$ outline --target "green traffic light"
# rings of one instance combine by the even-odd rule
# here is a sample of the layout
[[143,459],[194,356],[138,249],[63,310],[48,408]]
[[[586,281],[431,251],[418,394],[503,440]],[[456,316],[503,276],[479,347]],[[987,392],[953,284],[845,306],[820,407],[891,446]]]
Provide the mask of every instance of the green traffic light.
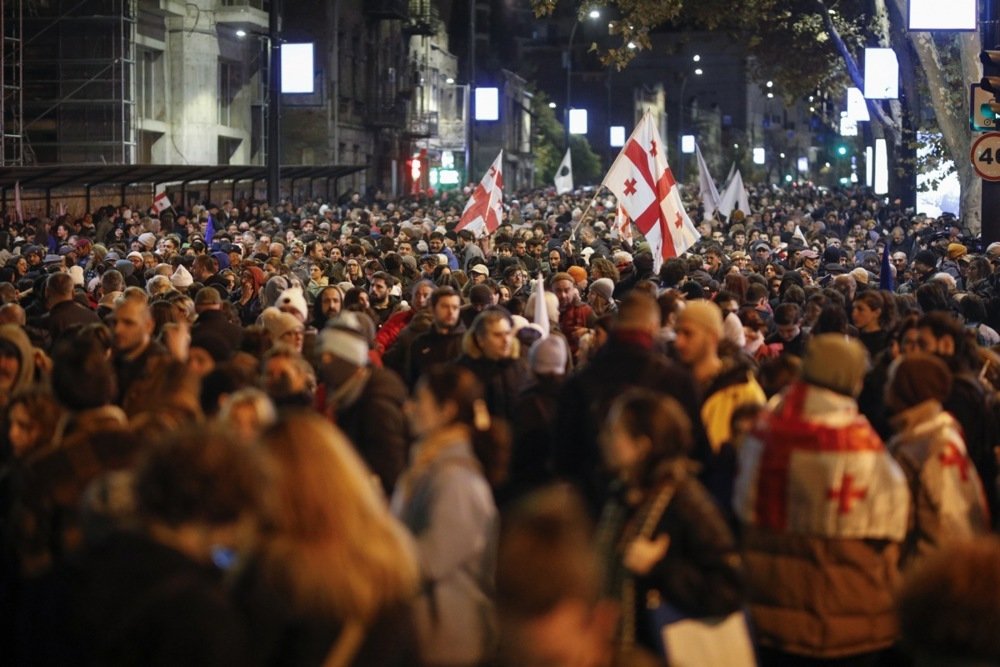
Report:
[[837,150],[838,155],[843,156],[847,155],[847,148],[844,146],[839,146],[838,145]]

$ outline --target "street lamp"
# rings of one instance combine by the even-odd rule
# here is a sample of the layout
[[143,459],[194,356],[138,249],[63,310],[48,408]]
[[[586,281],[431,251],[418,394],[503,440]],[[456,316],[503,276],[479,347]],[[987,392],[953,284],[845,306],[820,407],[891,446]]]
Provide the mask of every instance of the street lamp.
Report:
[[[570,34],[567,49],[565,53],[566,81],[566,99],[564,111],[564,138],[566,150],[569,150],[569,111],[571,107],[571,95],[572,89],[571,82],[572,72],[573,44],[580,22],[577,18],[573,25]],[[588,16],[591,20],[600,18],[600,12],[596,8],[589,11]]]
[[[272,0],[269,9],[269,27],[267,33],[252,31],[254,35],[262,40],[266,45],[268,56],[267,66],[268,70],[268,99],[266,104],[267,114],[267,142],[265,148],[266,153],[267,189],[267,201],[270,206],[276,206],[280,197],[281,150],[280,121],[281,89],[281,29],[282,13],[281,0]],[[240,28],[235,31],[236,38],[245,39],[248,35],[247,30]]]

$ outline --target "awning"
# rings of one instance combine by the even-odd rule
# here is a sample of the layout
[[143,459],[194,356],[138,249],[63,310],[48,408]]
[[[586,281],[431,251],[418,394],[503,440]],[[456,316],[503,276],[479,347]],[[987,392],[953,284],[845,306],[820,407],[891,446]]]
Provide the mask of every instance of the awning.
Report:
[[[22,190],[47,190],[66,187],[124,186],[148,183],[155,185],[163,184],[229,181],[247,181],[266,180],[268,176],[267,166],[250,165],[193,166],[188,165],[59,165],[0,168],[0,189],[12,189],[18,181]],[[289,165],[281,167],[281,180],[302,179],[340,178],[365,169],[367,165]]]

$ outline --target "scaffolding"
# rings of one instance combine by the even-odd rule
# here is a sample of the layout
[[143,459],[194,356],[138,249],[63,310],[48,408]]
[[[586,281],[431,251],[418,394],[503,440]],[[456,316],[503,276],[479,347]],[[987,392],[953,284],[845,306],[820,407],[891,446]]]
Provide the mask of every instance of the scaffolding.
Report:
[[22,21],[23,7],[22,0],[0,0],[0,34],[2,34],[2,62],[0,62],[0,116],[2,139],[0,143],[0,167],[20,166],[24,165],[24,145],[22,133],[23,115],[22,94],[23,70],[22,65],[23,25]]
[[30,3],[23,19],[23,133],[25,164],[133,164],[136,158],[135,85],[135,41],[137,10],[136,0],[52,0],[47,3]]

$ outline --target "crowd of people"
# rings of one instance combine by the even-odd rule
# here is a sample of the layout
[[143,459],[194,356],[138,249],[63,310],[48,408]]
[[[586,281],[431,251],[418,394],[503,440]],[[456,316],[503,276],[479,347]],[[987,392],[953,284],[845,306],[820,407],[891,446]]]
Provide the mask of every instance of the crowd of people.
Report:
[[464,196],[396,200],[355,194],[336,202],[213,202],[160,212],[110,206],[83,215],[6,217],[0,225],[0,547],[3,662],[28,665],[568,665],[1000,665],[1000,544],[992,535],[997,514],[1000,431],[1000,242],[984,247],[949,215],[933,220],[863,191],[762,185],[751,190],[750,210],[705,219],[692,196],[686,200],[702,239],[683,256],[655,263],[647,243],[618,226],[614,202],[588,193],[525,192],[506,202],[500,228],[479,238],[459,226]]

